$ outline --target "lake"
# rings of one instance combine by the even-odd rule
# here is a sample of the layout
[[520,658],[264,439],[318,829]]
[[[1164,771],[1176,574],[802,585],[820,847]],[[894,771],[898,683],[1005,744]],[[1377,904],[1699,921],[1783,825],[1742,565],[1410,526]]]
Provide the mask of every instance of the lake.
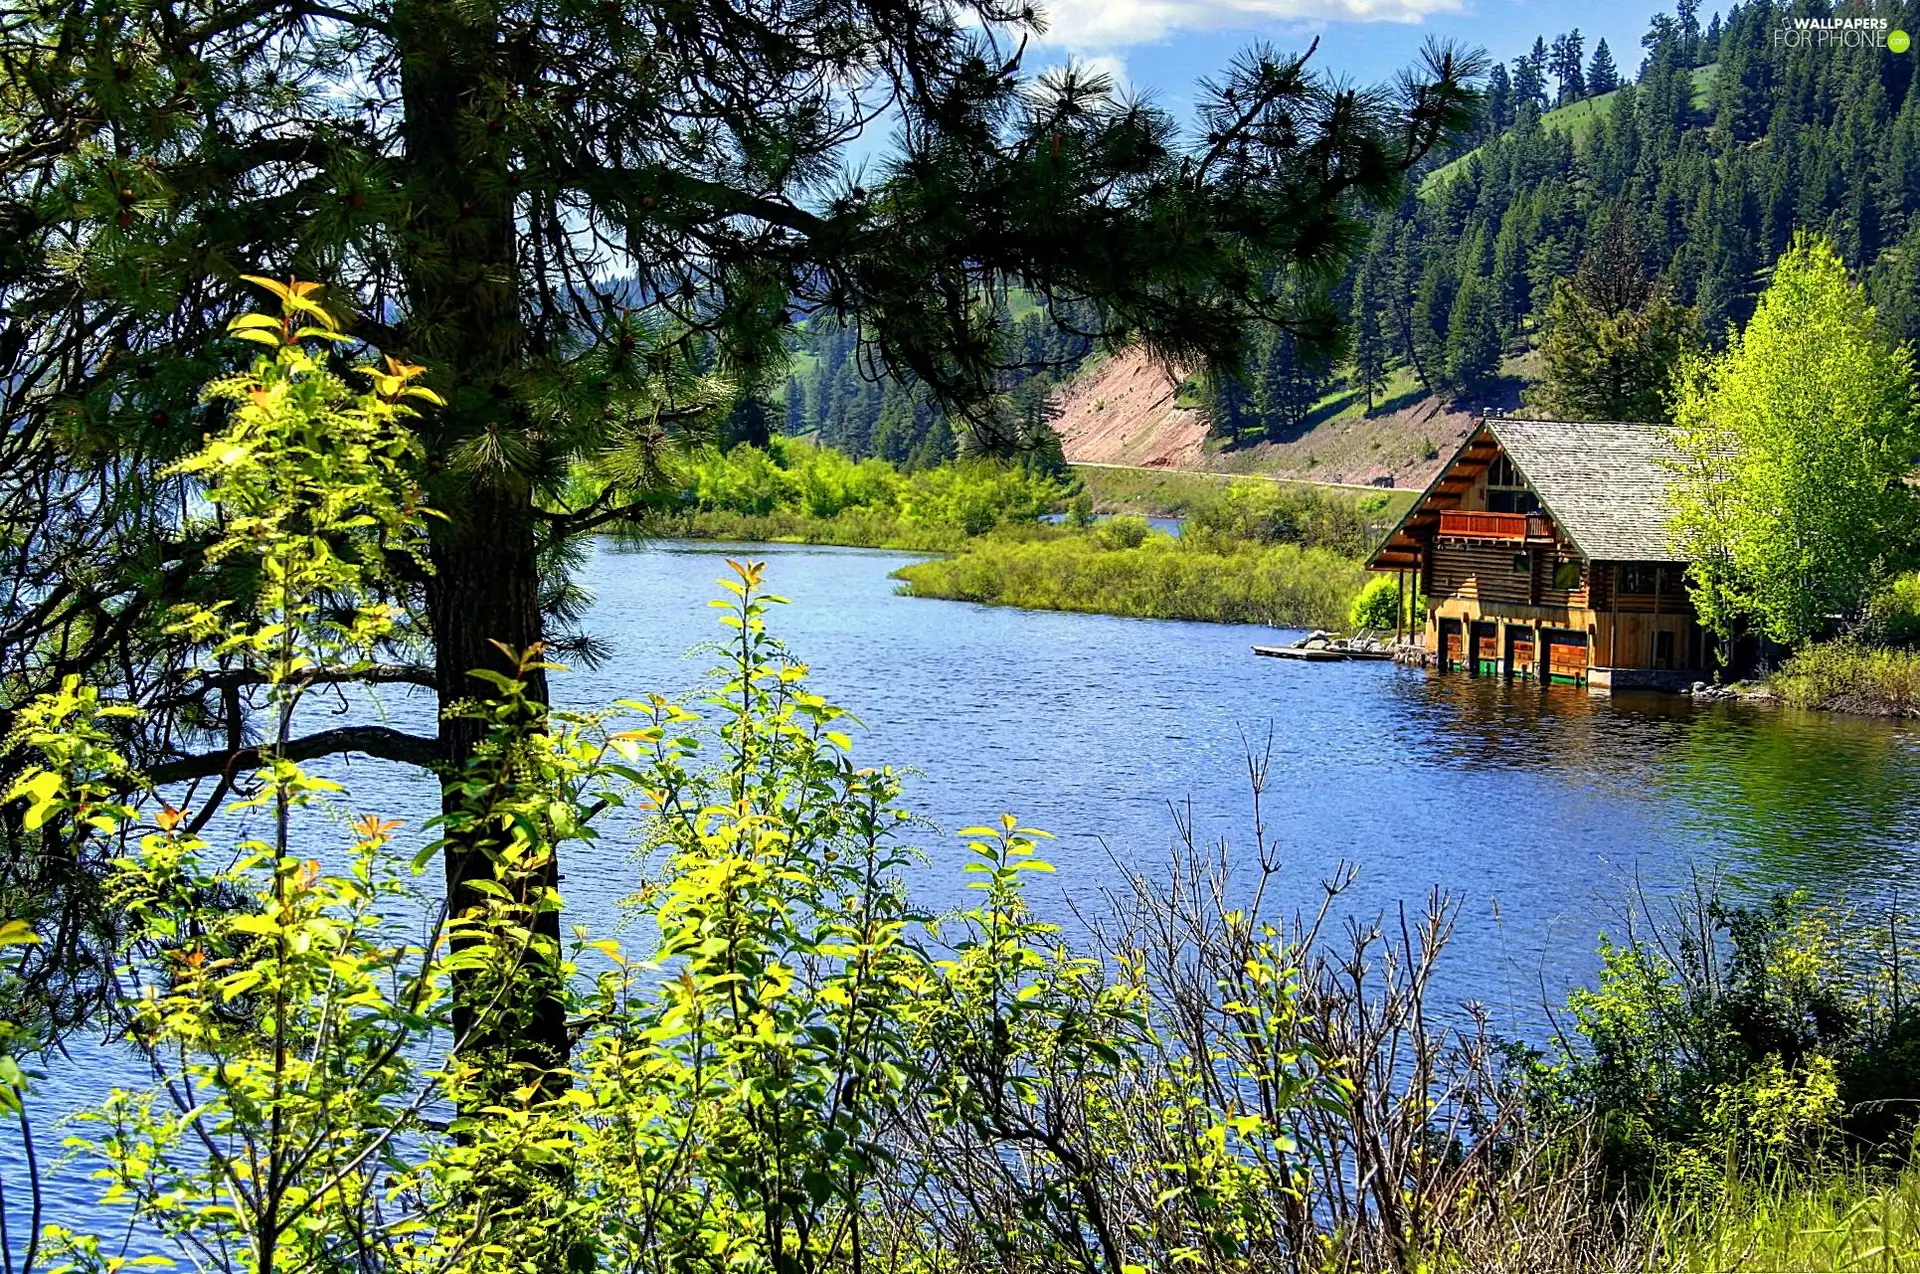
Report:
[[[597,599],[585,626],[615,648],[604,667],[559,676],[555,698],[572,706],[696,688],[714,655],[688,652],[721,634],[710,601],[729,555],[766,559],[771,590],[792,599],[768,623],[813,670],[814,687],[861,717],[855,755],[865,763],[912,767],[907,802],[947,832],[1010,812],[1058,837],[1046,850],[1060,870],[1033,887],[1043,910],[1092,905],[1121,862],[1154,872],[1176,838],[1171,806],[1190,803],[1202,837],[1250,846],[1246,749],[1273,743],[1264,819],[1286,865],[1285,900],[1315,902],[1319,881],[1345,859],[1361,869],[1344,905],[1363,913],[1445,888],[1462,907],[1441,990],[1490,1005],[1496,1027],[1527,1035],[1538,1029],[1542,985],[1554,996],[1593,970],[1595,936],[1639,889],[1657,897],[1704,870],[1754,890],[1803,886],[1824,899],[1887,899],[1920,863],[1920,732],[1893,723],[1647,696],[1596,699],[1581,689],[1438,675],[1382,663],[1316,664],[1255,658],[1249,646],[1276,640],[1271,629],[1011,610],[898,596],[888,575],[910,555],[817,547],[663,544],[630,549],[600,542],[584,574]],[[139,1070],[113,1051],[75,1044],[72,1060],[54,1059],[37,1098],[43,1147],[58,1136],[44,1121],[94,1101],[109,1083],[139,1083]],[[563,864],[571,919],[607,930],[638,875],[627,846],[610,841]],[[419,823],[438,803],[425,779],[364,761],[331,771],[353,786],[355,807]],[[920,838],[931,860],[914,887],[936,907],[961,901],[960,842],[947,834]],[[78,1226],[114,1223],[91,1203],[98,1189],[69,1168],[53,1179],[51,1219]],[[393,696],[391,718],[419,728],[427,705]],[[0,1135],[0,1172],[18,1171],[17,1146]]]

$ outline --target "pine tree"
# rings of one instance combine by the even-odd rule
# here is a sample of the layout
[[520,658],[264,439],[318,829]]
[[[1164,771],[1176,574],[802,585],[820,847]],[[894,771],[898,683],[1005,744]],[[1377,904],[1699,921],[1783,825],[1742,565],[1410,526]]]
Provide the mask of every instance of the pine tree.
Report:
[[1882,254],[1869,279],[1870,289],[1879,320],[1885,328],[1899,339],[1920,348],[1920,218],[1916,218],[1902,238]]
[[1243,432],[1254,419],[1251,395],[1238,375],[1227,368],[1209,369],[1204,378],[1203,394],[1210,435],[1234,444],[1240,440]]
[[1571,282],[1559,281],[1547,313],[1547,335],[1541,346],[1546,377],[1529,402],[1563,419],[1662,421],[1670,419],[1672,381],[1681,359],[1695,341],[1695,314],[1674,301],[1665,286],[1650,277],[1646,268],[1646,242],[1628,211],[1612,215]]
[[738,396],[734,401],[721,428],[721,446],[728,448],[741,444],[764,448],[768,445],[773,429],[773,422],[782,415],[760,392],[749,392]]
[[1546,107],[1546,93],[1543,68],[1546,60],[1545,44],[1537,38],[1535,47],[1538,56],[1529,56],[1513,59],[1512,89],[1516,121],[1525,110],[1536,114]]
[[1449,318],[1445,349],[1446,379],[1456,394],[1471,394],[1485,389],[1499,370],[1502,346],[1490,290],[1484,279],[1474,276],[1465,280],[1457,291]]
[[1376,397],[1388,382],[1387,350],[1382,331],[1380,311],[1373,300],[1370,287],[1357,287],[1353,300],[1353,336],[1352,387],[1364,395],[1368,413],[1374,409]]
[[788,380],[784,395],[784,432],[789,435],[798,435],[807,432],[809,426],[806,389],[800,378],[794,377]]
[[1514,120],[1513,105],[1513,88],[1504,63],[1495,62],[1490,70],[1486,92],[1486,109],[1487,127],[1483,136],[1489,138],[1497,136],[1511,126]]
[[1266,348],[1255,390],[1254,405],[1268,440],[1278,442],[1296,436],[1304,429],[1313,406],[1320,396],[1326,383],[1325,360],[1309,341],[1287,328],[1278,328]]
[[1586,86],[1589,93],[1596,96],[1612,92],[1619,86],[1619,73],[1604,37],[1596,44],[1586,76]]
[[1681,48],[1682,64],[1690,67],[1698,64],[1701,49],[1702,33],[1698,18],[1699,0],[1676,0],[1677,29]]
[[1422,270],[1412,303],[1412,344],[1417,367],[1434,377],[1431,389],[1458,388],[1449,371],[1449,337],[1459,281],[1449,257],[1435,256]]
[[1550,59],[1550,69],[1557,82],[1556,105],[1565,105],[1586,96],[1587,90],[1583,65],[1584,36],[1576,29],[1555,38]]

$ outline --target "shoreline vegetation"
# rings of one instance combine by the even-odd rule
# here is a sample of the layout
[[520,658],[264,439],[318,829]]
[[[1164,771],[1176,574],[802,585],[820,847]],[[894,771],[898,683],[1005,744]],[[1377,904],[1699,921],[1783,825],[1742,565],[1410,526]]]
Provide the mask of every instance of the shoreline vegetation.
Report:
[[[1353,601],[1367,581],[1359,561],[1393,510],[1388,493],[1318,489],[1308,484],[1163,477],[1100,469],[1068,473],[966,460],[906,472],[878,459],[859,460],[798,438],[774,437],[765,448],[743,445],[699,455],[688,464],[679,507],[661,512],[640,528],[642,535],[751,542],[827,544],[936,553],[942,557],[901,568],[902,591],[917,596],[1130,617],[1333,628],[1345,627]],[[1153,530],[1138,511],[1181,517],[1182,535]]]
[[1904,647],[1843,640],[1811,645],[1795,652],[1763,682],[1764,691],[1790,707],[1899,718],[1920,718],[1920,651]]
[[1090,532],[1042,540],[991,538],[972,543],[961,553],[901,567],[895,574],[907,595],[1041,609],[1149,618],[1261,624],[1277,627],[1342,628],[1366,575],[1360,563],[1322,548],[1239,542],[1206,543],[1151,530],[1143,519],[1123,516],[1099,525]]
[[[1373,539],[1398,511],[1402,493],[1350,491],[1297,482],[1093,467],[1065,472],[964,460],[908,471],[878,459],[858,460],[801,438],[775,437],[763,448],[747,445],[699,454],[688,464],[678,506],[662,510],[638,530],[641,535],[716,541],[833,545],[935,554],[894,572],[903,593],[917,597],[1124,617],[1333,629],[1352,627],[1356,601],[1371,582],[1360,563]],[[1860,636],[1805,645],[1758,681],[1714,687],[1707,697],[1892,718],[1920,718],[1920,572],[1890,584]],[[1152,528],[1148,516],[1180,517],[1180,536]]]
[[[186,829],[177,811],[116,799],[101,703],[78,687],[35,705],[33,745],[44,760],[15,786],[41,825],[138,845],[112,868],[115,891],[138,900],[125,939],[136,984],[106,1008],[114,1028],[147,1042],[159,1082],[197,1095],[180,1113],[122,1088],[74,1122],[68,1153],[93,1168],[119,1229],[164,1231],[184,1252],[267,1252],[262,1268],[706,1270],[715,1249],[741,1254],[728,1268],[887,1273],[992,1267],[1165,1274],[1204,1249],[1218,1274],[1273,1270],[1500,1271],[1906,1269],[1920,1259],[1920,1174],[1913,1162],[1920,1020],[1899,994],[1914,939],[1894,915],[1856,914],[1791,895],[1738,899],[1706,879],[1662,909],[1641,902],[1599,946],[1599,974],[1566,996],[1553,1037],[1535,1044],[1495,1034],[1483,1012],[1444,1013],[1433,989],[1461,912],[1455,897],[1341,926],[1327,907],[1279,915],[1276,861],[1261,855],[1252,879],[1185,825],[1171,853],[1171,888],[1134,876],[1108,900],[1114,922],[1071,936],[1025,889],[1047,837],[1010,814],[964,831],[975,901],[946,919],[919,910],[899,775],[857,765],[839,706],[808,690],[805,665],[777,644],[763,564],[730,562],[722,661],[705,697],[684,705],[655,697],[592,713],[500,712],[467,770],[448,822],[503,827],[489,901],[459,921],[464,951],[397,933],[387,899],[405,892],[405,825],[368,814],[353,821],[350,877],[294,854],[283,819],[274,844],[236,855]],[[638,805],[660,866],[631,901],[656,934],[651,951],[579,934],[552,992],[584,1031],[570,1058],[503,1096],[494,1054],[415,1067],[413,1054],[447,1037],[459,986],[517,1010],[531,915],[561,898],[526,882],[552,855],[590,837],[585,810]],[[348,811],[347,794],[280,761],[257,776],[277,800]],[[109,1240],[58,1223],[45,1231],[58,1268],[87,1268]],[[244,1158],[174,1152],[235,1137],[293,1166],[257,1185]],[[237,1017],[236,999],[261,986],[283,1003],[272,1032]],[[324,621],[301,621],[302,647],[337,656]],[[462,1110],[457,1135],[421,1114],[436,1097]],[[510,705],[524,705],[526,665],[501,683]],[[1324,884],[1329,905],[1356,879],[1350,870]],[[19,1080],[8,1090],[22,1116],[36,1094]],[[298,1229],[270,1224],[279,1208],[302,1209]],[[366,1240],[405,1226],[394,1254]],[[269,682],[291,715],[301,688]],[[326,1047],[338,1065],[289,1064]]]

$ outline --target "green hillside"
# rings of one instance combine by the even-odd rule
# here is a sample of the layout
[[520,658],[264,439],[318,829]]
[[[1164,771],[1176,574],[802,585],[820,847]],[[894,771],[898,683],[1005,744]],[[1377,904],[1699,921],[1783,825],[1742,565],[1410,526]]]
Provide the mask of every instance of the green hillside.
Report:
[[[1545,131],[1570,133],[1577,145],[1584,145],[1598,125],[1611,111],[1621,91],[1615,91],[1574,102],[1540,115],[1540,125]],[[1431,194],[1452,177],[1462,172],[1472,159],[1481,153],[1481,148],[1476,148],[1433,170],[1422,181],[1421,194]],[[1692,69],[1694,107],[1699,110],[1710,109],[1719,63],[1711,63]]]

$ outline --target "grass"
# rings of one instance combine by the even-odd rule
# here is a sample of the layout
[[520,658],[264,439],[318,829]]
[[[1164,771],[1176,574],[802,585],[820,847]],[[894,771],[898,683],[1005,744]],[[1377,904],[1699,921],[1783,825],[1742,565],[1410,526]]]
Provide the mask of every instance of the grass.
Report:
[[1770,689],[1790,706],[1907,717],[1920,716],[1920,651],[1842,641],[1810,645],[1794,653],[1767,681]]
[[963,529],[953,525],[906,522],[890,511],[861,508],[846,510],[827,518],[796,510],[779,510],[762,514],[707,509],[646,525],[644,536],[757,543],[817,544],[927,552],[952,552],[962,547],[969,537]]
[[1787,1186],[1728,1180],[1719,1198],[1703,1208],[1697,1200],[1682,1197],[1649,1203],[1640,1219],[1647,1246],[1649,1268],[1671,1271],[1829,1271],[1912,1270],[1920,1266],[1920,1171],[1910,1168],[1890,1178],[1853,1170],[1816,1183]]
[[1351,499],[1369,516],[1395,522],[1413,503],[1419,492],[1407,488],[1377,489],[1341,487],[1323,483],[1188,470],[1075,466],[1074,473],[1081,479],[1098,512],[1181,517],[1216,499],[1234,483],[1255,482],[1336,499]]
[[907,566],[894,573],[908,595],[1040,609],[1155,618],[1335,628],[1345,625],[1349,605],[1366,577],[1359,563],[1326,550],[1289,544],[1197,545],[1155,532],[1134,538],[1124,519],[1092,533],[1019,541],[996,537],[975,541],[956,556]]
[[[1546,112],[1539,117],[1543,130],[1570,132],[1577,147],[1585,144],[1603,119],[1610,115],[1617,91],[1586,99]],[[1466,170],[1466,166],[1480,152],[1476,149],[1431,171],[1421,183],[1421,195],[1432,195],[1447,181]],[[1710,105],[1719,64],[1712,63],[1692,69],[1694,108],[1704,110]]]

